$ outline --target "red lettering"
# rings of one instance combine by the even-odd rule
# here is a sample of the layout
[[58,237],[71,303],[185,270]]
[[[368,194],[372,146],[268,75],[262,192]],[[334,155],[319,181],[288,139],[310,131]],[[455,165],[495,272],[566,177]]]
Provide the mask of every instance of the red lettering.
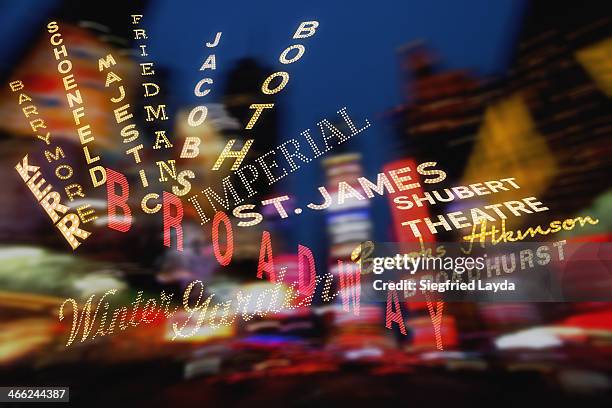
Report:
[[349,265],[345,266],[343,261],[338,260],[338,267],[340,279],[340,286],[341,288],[340,293],[342,300],[343,310],[349,313],[351,298],[353,303],[353,312],[355,315],[359,315],[360,305],[360,268]]
[[430,300],[428,292],[423,292],[427,300],[427,308],[433,325],[436,344],[437,349],[443,350],[441,331],[442,313],[443,313],[444,303],[443,301],[437,301],[435,311],[434,308],[433,301]]
[[[401,332],[403,335],[407,335],[406,329],[401,311],[397,294],[395,290],[388,290],[388,296],[386,306],[386,328],[391,329],[392,327],[392,323],[394,322],[398,324]],[[395,311],[392,309],[395,308]]]
[[[214,217],[212,227],[212,235],[214,255],[221,266],[226,266],[231,262],[233,254],[234,247],[233,232],[231,223],[229,217],[223,212],[219,210]],[[224,223],[226,235],[226,247],[225,254],[221,255],[219,240],[219,226],[221,222]]]
[[[316,270],[314,257],[312,252],[307,246],[298,245],[298,288],[301,297],[304,296],[304,302],[301,302],[300,306],[309,306],[312,301],[316,286]],[[310,275],[306,284],[306,274]],[[306,271],[306,266],[309,270]]]
[[[183,208],[181,200],[173,194],[163,191],[163,221],[164,241],[164,245],[171,248],[171,236],[170,231],[173,227],[176,233],[177,243],[177,251],[183,251],[183,232],[181,224],[183,216]],[[175,208],[175,215],[171,215],[172,206]]]
[[[121,232],[127,232],[131,227],[132,220],[131,211],[127,203],[129,196],[129,185],[127,179],[123,174],[107,168],[106,170],[107,176],[107,195],[108,207],[107,211],[108,215],[108,227]],[[121,208],[123,215],[121,218],[117,218],[117,208]],[[121,186],[121,193],[119,196],[116,192],[116,185]]]
[[[270,233],[267,231],[263,231],[260,249],[260,252],[258,264],[257,276],[259,279],[263,279],[263,272],[267,272],[269,281],[272,283],[276,283],[275,278],[274,263],[272,250]],[[269,259],[266,262],[265,258]]]

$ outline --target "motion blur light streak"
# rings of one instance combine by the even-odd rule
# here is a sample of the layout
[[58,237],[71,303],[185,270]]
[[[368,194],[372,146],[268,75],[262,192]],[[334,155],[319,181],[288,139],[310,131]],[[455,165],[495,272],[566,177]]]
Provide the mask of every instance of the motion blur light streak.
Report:
[[[27,386],[68,386],[71,404],[78,407],[255,406],[395,406],[403,400],[416,406],[567,406],[610,407],[612,389],[612,235],[610,42],[612,23],[606,2],[488,0],[428,2],[219,2],[144,0],[107,4],[69,0],[0,1],[0,34],[6,40],[0,50],[0,180],[0,384],[13,390],[7,405],[20,405],[13,389]],[[67,201],[61,201],[93,234],[73,253],[58,236],[40,199],[48,183]],[[373,272],[374,260],[405,253],[451,259],[484,257],[485,269],[438,270],[436,262],[413,274],[406,270]],[[428,298],[419,290],[374,291],[372,280],[387,284],[407,280],[455,284]],[[13,167],[26,156],[41,174],[25,183]],[[105,188],[91,188],[90,167],[109,168]],[[116,64],[100,73],[100,63],[111,55]],[[460,253],[471,244],[471,256]]]

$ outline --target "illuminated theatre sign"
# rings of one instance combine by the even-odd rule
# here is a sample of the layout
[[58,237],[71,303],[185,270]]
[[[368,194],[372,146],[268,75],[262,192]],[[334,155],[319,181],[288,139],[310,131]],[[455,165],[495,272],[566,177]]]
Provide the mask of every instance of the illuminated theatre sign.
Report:
[[77,237],[83,240],[89,238],[90,232],[83,230],[79,228],[80,223],[79,218],[75,213],[67,212],[71,209],[60,203],[61,198],[59,193],[53,189],[53,186],[48,182],[45,187],[46,180],[43,178],[38,166],[31,165],[26,154],[23,158],[21,163],[18,163],[15,168],[32,193],[51,219],[55,226],[74,250],[82,243],[75,238]]
[[[267,179],[270,186],[297,169],[328,152],[336,145],[340,145],[369,127],[371,123],[366,119],[360,120],[358,125],[347,112],[345,107],[337,111],[351,133],[344,134],[326,118],[319,122],[320,136],[315,139],[308,128],[302,132],[303,140],[289,139],[276,148],[261,155],[251,164],[244,165],[238,170],[222,179],[221,186],[222,196],[210,187],[201,191],[208,203],[201,205],[197,194],[187,200],[193,204],[201,219],[201,225],[207,223],[216,212],[230,209],[236,205],[240,205],[244,200],[257,194],[252,185],[261,177]],[[126,215],[131,214],[128,203],[129,195],[129,186],[126,176],[108,169],[108,173],[114,176],[107,179],[108,209],[109,223],[120,223],[127,226],[123,232],[127,232],[132,219]],[[156,212],[163,206],[164,246],[171,246],[170,231],[174,230],[176,234],[177,249],[182,252],[182,227],[183,207],[179,198],[169,192],[163,192],[163,203],[150,208],[148,200],[151,196],[146,196],[142,206]],[[276,199],[282,202],[282,197]],[[124,214],[120,218],[117,214]],[[281,160],[285,161],[286,165]]]
[[54,46],[53,51],[56,60],[58,61],[57,70],[59,74],[63,75],[62,80],[66,94],[67,101],[69,106],[72,110],[72,114],[82,148],[83,154],[89,169],[90,176],[93,187],[98,187],[104,184],[106,180],[106,175],[104,167],[98,164],[94,166],[92,165],[100,160],[100,155],[92,155],[90,148],[95,140],[90,124],[86,123],[86,113],[83,104],[83,98],[77,80],[72,72],[73,68],[73,64],[65,44],[57,22],[53,21],[47,24],[47,31],[51,35],[49,40],[51,45]]
[[[226,158],[235,158],[230,170],[238,170],[255,139],[247,139],[240,151],[231,151],[236,139],[230,139],[213,166],[211,170],[219,170]],[[290,78],[289,73],[285,71],[278,71],[269,75],[262,84],[261,90],[264,95],[273,95],[282,91],[288,83]],[[282,51],[279,57],[279,62],[286,65],[292,64],[302,58],[306,50],[303,44],[293,44]],[[318,21],[302,21],[291,39],[304,39],[314,36],[319,25]],[[254,111],[249,121],[245,126],[245,130],[252,130],[258,121],[263,111],[274,107],[275,103],[253,103],[248,107]],[[201,126],[206,120],[208,112],[206,105],[200,105],[193,108],[188,116],[188,124],[193,127]],[[198,156],[201,140],[197,137],[189,137],[185,140],[181,155],[182,158],[194,158]],[[213,85],[213,78],[205,77],[196,84],[194,90],[195,97],[205,97],[212,89],[202,89],[204,84]],[[216,59],[215,54],[210,54],[201,67],[199,71],[216,70]],[[212,43],[207,43],[206,47],[213,48],[217,46],[222,33],[218,31]]]

